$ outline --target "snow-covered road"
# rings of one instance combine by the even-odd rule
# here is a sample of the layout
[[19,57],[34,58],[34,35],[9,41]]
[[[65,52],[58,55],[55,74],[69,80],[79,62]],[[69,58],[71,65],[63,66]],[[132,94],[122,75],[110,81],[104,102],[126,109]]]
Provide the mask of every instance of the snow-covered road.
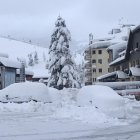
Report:
[[73,139],[74,137],[77,138],[82,136],[85,137],[91,135],[92,135],[94,127],[93,125],[82,123],[79,121],[75,121],[68,119],[59,119],[47,118],[48,114],[46,115],[45,113],[39,114],[41,113],[19,113],[21,114],[15,113],[3,113],[5,114],[0,114],[0,140],[43,140],[58,139],[62,140],[64,138],[68,138]]
[[[140,136],[140,119],[139,119],[132,123],[128,125],[119,126],[115,126],[107,129],[99,128],[97,130],[93,124],[83,123],[83,122],[70,119],[58,119],[50,117],[49,118],[49,114],[36,112],[34,113],[22,113],[4,112],[0,114],[0,140],[139,140]],[[140,108],[137,108],[138,111]]]

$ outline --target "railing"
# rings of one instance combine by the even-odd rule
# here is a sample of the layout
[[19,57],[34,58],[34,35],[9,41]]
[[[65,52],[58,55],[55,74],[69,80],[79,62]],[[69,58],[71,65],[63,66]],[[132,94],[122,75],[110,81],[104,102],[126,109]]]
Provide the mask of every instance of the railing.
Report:
[[85,82],[92,82],[92,78],[85,78]]
[[91,58],[91,56],[89,55],[87,55],[83,58],[86,60],[90,60]]
[[92,73],[85,73],[85,77],[92,77]]
[[90,63],[86,63],[85,66],[85,68],[91,68],[91,64]]

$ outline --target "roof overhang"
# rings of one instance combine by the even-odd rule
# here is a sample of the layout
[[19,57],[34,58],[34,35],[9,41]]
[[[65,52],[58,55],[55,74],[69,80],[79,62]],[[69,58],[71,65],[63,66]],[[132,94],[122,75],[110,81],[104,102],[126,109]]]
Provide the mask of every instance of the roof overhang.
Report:
[[117,79],[124,79],[128,78],[128,75],[122,71],[113,71],[115,72],[108,73],[97,78],[97,80],[100,80],[112,77],[115,77]]

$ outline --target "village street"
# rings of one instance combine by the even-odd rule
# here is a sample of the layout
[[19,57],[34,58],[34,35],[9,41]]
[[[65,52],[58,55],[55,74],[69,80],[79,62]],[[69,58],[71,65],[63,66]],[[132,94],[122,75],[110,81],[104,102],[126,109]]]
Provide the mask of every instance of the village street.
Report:
[[0,115],[0,140],[95,140],[137,140],[140,136],[140,120],[138,117],[140,116],[139,111],[140,107],[135,107],[132,113],[135,113],[137,118],[135,121],[129,120],[125,120],[123,121],[131,123],[128,125],[123,125],[115,126],[108,128],[102,128],[102,126],[99,126],[95,128],[95,125],[90,123],[86,123],[68,118],[64,119],[53,117],[49,113],[45,112],[26,113],[10,112],[2,112]]

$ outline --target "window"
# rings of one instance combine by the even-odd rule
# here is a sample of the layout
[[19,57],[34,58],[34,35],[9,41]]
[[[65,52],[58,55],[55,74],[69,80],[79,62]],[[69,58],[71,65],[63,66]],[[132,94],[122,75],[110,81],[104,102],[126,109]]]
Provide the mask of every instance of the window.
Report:
[[98,54],[102,54],[102,50],[98,50]]
[[136,46],[137,49],[139,47],[139,43],[137,41]]
[[108,72],[110,72],[110,69],[108,67]]
[[102,69],[100,67],[99,72],[100,73],[102,73]]
[[93,69],[93,72],[96,72],[96,69]]
[[93,78],[93,82],[97,81],[96,80],[96,78]]
[[133,61],[133,67],[135,67],[135,61]]
[[136,59],[136,65],[139,65],[140,64],[138,59],[137,61]]
[[96,51],[94,50],[93,49],[92,54],[96,54]]
[[102,64],[102,59],[100,59],[99,58],[98,63]]
[[93,58],[92,63],[96,63],[96,60],[94,59]]

